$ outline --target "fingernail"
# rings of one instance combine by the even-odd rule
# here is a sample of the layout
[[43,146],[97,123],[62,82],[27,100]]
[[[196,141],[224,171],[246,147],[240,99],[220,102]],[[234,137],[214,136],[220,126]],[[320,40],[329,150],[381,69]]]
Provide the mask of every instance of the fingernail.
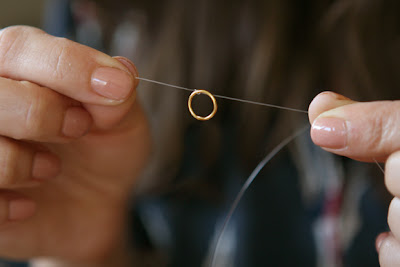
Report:
[[376,252],[377,250],[378,254],[383,241],[389,236],[389,233],[386,232],[384,233],[379,234],[377,238],[376,239],[375,245],[376,247]]
[[48,153],[44,152],[37,152],[34,157],[33,162],[32,173],[32,177],[35,179],[48,179],[56,177],[59,173],[61,168],[59,160],[54,156]]
[[134,86],[134,82],[132,77],[126,72],[115,68],[106,67],[102,67],[95,70],[92,76],[91,84],[94,91],[100,95],[109,99],[121,101],[126,99],[131,93]]
[[312,125],[311,136],[312,139],[315,144],[322,147],[332,149],[342,149],[346,147],[347,143],[347,129],[345,121],[341,119],[337,118],[317,118]]
[[136,67],[133,63],[133,62],[126,58],[125,57],[117,56],[118,57],[113,57],[121,63],[126,67],[128,68],[128,69],[134,77],[135,86],[137,86],[139,82],[139,80],[135,78],[139,77],[139,75]]
[[36,209],[36,205],[33,201],[25,199],[14,199],[16,200],[11,200],[9,204],[9,210],[8,219],[12,221],[22,220],[26,219],[30,217],[35,213]]
[[91,124],[91,118],[87,111],[82,108],[78,107],[70,107],[66,112],[64,118],[64,120],[62,128],[62,133],[67,137],[74,138],[78,138],[83,136],[89,131]]
[[119,56],[115,57],[114,58],[120,62],[126,67],[127,67],[132,74],[136,77],[139,76],[138,73],[136,66],[127,58]]
[[326,96],[331,97],[336,100],[350,100],[351,102],[351,99],[340,94],[330,91],[328,91],[320,93],[320,96]]

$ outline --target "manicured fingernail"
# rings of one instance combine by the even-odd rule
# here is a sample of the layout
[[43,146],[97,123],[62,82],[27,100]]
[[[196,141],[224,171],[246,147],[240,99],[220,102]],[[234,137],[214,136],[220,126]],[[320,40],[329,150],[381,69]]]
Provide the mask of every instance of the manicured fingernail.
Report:
[[113,57],[120,62],[126,67],[128,68],[128,69],[134,77],[135,86],[137,86],[139,82],[139,80],[135,78],[139,77],[139,75],[136,67],[133,63],[133,62],[126,58],[125,57],[117,56],[118,57]]
[[389,236],[389,233],[385,232],[380,234],[379,234],[377,238],[376,237],[375,247],[376,245],[376,250],[379,254],[379,251],[383,241]]
[[34,157],[33,162],[32,173],[32,177],[35,179],[48,179],[56,177],[59,173],[61,168],[59,160],[54,156],[48,153],[44,152],[37,152]]
[[136,77],[138,76],[138,72],[136,66],[127,58],[119,56],[115,57],[114,58],[120,62],[129,69],[130,72]]
[[62,132],[66,137],[77,138],[84,136],[89,130],[91,125],[92,120],[90,116],[87,111],[86,112],[83,108],[77,107],[70,107],[66,112],[64,118],[64,120],[62,128]]
[[352,100],[349,98],[334,92],[330,91],[325,91],[327,92],[323,92],[318,95],[323,96],[327,96],[332,98],[336,100]]
[[8,219],[12,221],[22,220],[26,219],[30,217],[35,213],[36,209],[36,205],[33,201],[26,199],[15,199],[10,201],[9,206],[9,210]]
[[133,89],[134,85],[134,81],[132,77],[127,72],[114,68],[106,67],[102,67],[95,70],[92,76],[91,84],[94,91],[100,95],[109,99],[121,101],[126,99],[131,93]]
[[342,149],[346,147],[347,143],[347,129],[345,121],[341,119],[337,118],[317,118],[312,125],[311,136],[312,139],[315,144],[322,147],[332,149]]

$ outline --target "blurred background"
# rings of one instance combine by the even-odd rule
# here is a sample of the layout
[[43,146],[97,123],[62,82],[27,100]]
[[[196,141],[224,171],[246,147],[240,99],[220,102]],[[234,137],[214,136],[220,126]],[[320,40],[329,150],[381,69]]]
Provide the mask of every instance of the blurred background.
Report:
[[[98,0],[54,1],[20,0],[0,2],[0,27],[18,24],[38,26],[55,35],[67,37],[110,54],[126,56],[135,62],[142,77],[187,87],[211,89],[213,93],[306,110],[313,97],[322,90],[331,89],[358,100],[399,99],[400,85],[398,72],[399,56],[398,1],[362,0],[233,0],[229,1],[201,0]],[[212,247],[228,209],[245,180],[261,159],[282,140],[307,123],[307,116],[245,105],[224,100],[219,100],[219,111],[215,119],[206,123],[195,122],[186,109],[187,93],[164,89],[157,85],[141,83],[138,92],[152,125],[155,148],[153,158],[132,198],[132,240],[140,266],[208,267]],[[272,160],[257,178],[238,207],[216,254],[219,267],[285,266],[326,267],[370,267],[379,266],[374,241],[378,233],[387,230],[386,215],[390,198],[382,182],[382,174],[376,166],[333,156],[314,146],[306,132],[288,146]],[[206,100],[197,107],[205,114],[210,107]],[[21,266],[8,263],[3,266]]]
[[45,9],[44,10],[46,0],[20,0],[18,1],[2,1],[1,5],[0,14],[0,28],[11,25],[29,25],[39,27],[43,25],[43,16]]

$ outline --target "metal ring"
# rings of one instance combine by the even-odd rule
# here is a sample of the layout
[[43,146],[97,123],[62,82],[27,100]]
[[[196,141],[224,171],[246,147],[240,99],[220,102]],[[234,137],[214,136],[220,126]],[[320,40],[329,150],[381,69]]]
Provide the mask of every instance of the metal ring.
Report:
[[[212,119],[215,115],[217,111],[217,102],[214,96],[209,92],[205,90],[196,90],[192,92],[188,100],[188,107],[191,114],[195,119],[202,121],[206,121]],[[204,94],[208,96],[212,100],[213,104],[213,110],[209,115],[205,117],[199,116],[193,111],[192,104],[193,98],[197,95],[201,95],[199,94]]]

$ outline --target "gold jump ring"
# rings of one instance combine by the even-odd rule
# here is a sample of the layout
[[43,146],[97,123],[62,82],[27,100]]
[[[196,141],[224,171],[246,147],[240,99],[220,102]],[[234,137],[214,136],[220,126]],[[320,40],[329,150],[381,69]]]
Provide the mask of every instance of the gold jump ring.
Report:
[[[217,111],[217,102],[214,96],[209,92],[205,90],[196,90],[192,92],[188,100],[188,107],[191,114],[194,118],[201,121],[205,121],[209,120],[214,117]],[[193,111],[192,104],[193,98],[197,95],[201,95],[199,94],[204,94],[206,95],[212,100],[213,104],[213,110],[209,115],[205,117],[199,116]]]

